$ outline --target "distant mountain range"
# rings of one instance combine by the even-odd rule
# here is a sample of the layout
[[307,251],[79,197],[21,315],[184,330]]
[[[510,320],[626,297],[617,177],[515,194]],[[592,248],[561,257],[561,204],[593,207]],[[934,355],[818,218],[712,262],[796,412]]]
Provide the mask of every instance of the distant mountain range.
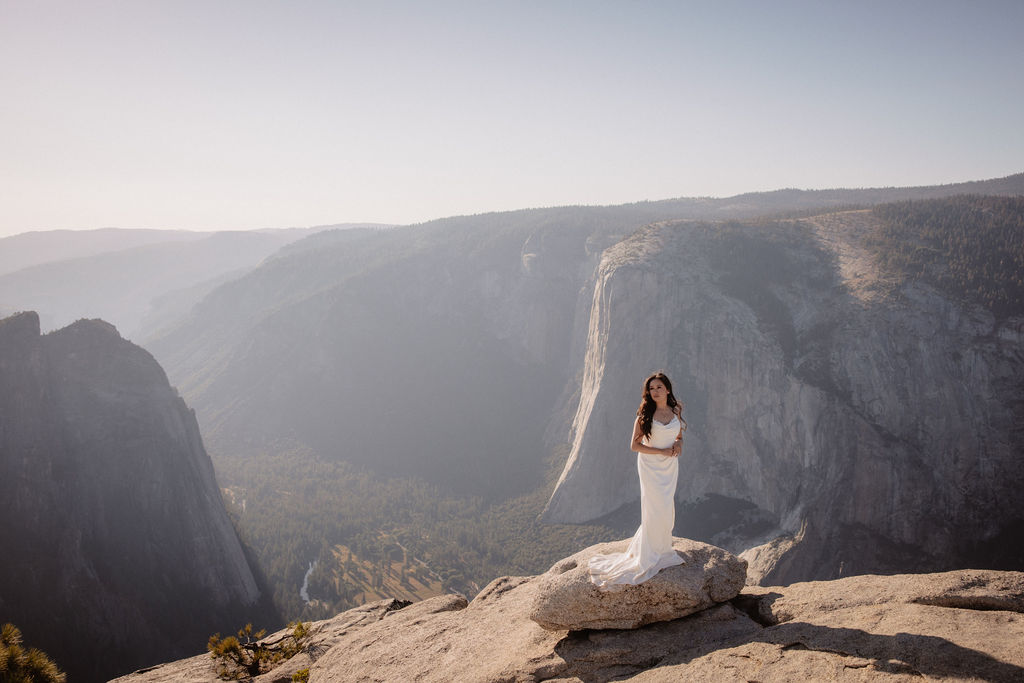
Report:
[[185,243],[206,238],[212,233],[176,230],[125,229],[106,228],[93,230],[56,230],[27,232],[0,239],[0,275],[42,264],[80,258],[156,244]]
[[323,229],[338,229],[348,226],[326,226],[319,228],[205,233],[184,231],[107,229],[87,231],[52,231],[25,233],[0,240],[0,316],[23,310],[38,311],[44,330],[52,330],[82,318],[101,318],[114,324],[130,338],[139,339],[152,326],[187,312],[189,306],[213,287],[248,270],[283,246]]
[[[280,248],[315,233],[343,229],[389,227],[369,224],[343,224],[327,226],[254,231],[204,232],[135,229],[61,230],[29,232],[0,239],[0,316],[23,310],[37,310],[44,330],[52,330],[84,317],[98,317],[113,323],[127,337],[137,341],[155,337],[161,329],[183,318],[192,306],[217,286],[240,276]],[[815,190],[788,189],[744,194],[726,198],[683,198],[596,209],[607,216],[618,215],[631,224],[673,218],[733,220],[776,214],[788,214],[854,205],[870,205],[907,199],[925,199],[964,193],[1012,195],[1022,192],[1024,173],[1004,178],[928,187]],[[534,210],[501,214],[516,222]],[[461,220],[488,220],[486,214]]]

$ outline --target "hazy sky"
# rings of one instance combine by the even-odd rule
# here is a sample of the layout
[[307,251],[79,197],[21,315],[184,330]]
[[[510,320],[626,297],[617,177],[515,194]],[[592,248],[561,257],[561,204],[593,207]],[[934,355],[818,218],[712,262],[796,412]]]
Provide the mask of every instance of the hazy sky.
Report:
[[944,0],[695,2],[489,1],[131,0],[0,0],[0,236],[36,229],[115,227],[222,229],[299,226],[358,221],[409,223],[449,215],[550,205],[614,203],[685,196],[726,196],[755,190],[936,184],[999,177],[1024,170],[1024,1]]

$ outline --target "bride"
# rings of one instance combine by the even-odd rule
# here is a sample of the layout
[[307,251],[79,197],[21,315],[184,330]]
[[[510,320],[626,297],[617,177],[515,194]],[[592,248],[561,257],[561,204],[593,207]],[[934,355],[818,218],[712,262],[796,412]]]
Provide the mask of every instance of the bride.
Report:
[[681,415],[683,406],[673,395],[671,383],[664,373],[658,372],[645,379],[643,395],[634,424],[631,449],[636,452],[641,489],[641,524],[624,553],[593,556],[588,565],[591,582],[603,588],[619,584],[640,584],[667,567],[683,564],[684,560],[672,549],[672,532],[675,514],[674,497],[678,474],[678,458],[682,445],[682,433],[688,427]]

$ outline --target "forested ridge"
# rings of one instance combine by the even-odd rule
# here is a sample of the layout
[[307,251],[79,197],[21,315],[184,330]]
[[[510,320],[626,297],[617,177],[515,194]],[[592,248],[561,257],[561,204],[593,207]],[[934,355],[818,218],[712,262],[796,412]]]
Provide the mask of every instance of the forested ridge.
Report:
[[877,206],[872,210],[879,221],[878,227],[867,243],[874,253],[880,266],[906,280],[922,280],[957,300],[980,304],[999,317],[1024,314],[1024,197],[961,195],[948,198],[894,203]]

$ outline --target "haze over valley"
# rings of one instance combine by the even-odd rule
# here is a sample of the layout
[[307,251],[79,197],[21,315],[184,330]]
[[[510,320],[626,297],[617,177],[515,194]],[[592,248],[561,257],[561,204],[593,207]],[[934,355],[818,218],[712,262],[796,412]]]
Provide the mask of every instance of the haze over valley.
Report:
[[[641,379],[660,368],[673,378],[689,423],[677,496],[676,535],[719,544],[749,560],[748,579],[774,585],[857,574],[1024,567],[1020,410],[1024,403],[1024,173],[1002,179],[939,187],[757,193],[725,199],[682,199],[603,207],[565,207],[448,218],[408,227],[350,226],[299,233],[250,233],[166,240],[109,251],[106,232],[76,234],[79,245],[42,264],[32,255],[65,235],[37,233],[38,246],[0,278],[7,310],[38,309],[3,323],[4,443],[5,518],[22,520],[7,545],[21,550],[0,600],[27,632],[88,676],[98,666],[88,653],[63,651],[57,624],[40,608],[44,586],[12,594],[40,562],[37,539],[67,550],[46,561],[52,576],[96,575],[114,593],[84,593],[105,610],[124,597],[103,572],[145,574],[140,547],[163,547],[189,523],[220,529],[206,553],[227,553],[247,584],[230,608],[198,619],[194,635],[145,653],[112,635],[104,655],[134,667],[124,648],[157,661],[201,650],[212,623],[323,618],[390,594],[416,600],[455,590],[471,597],[497,576],[535,574],[587,545],[630,535],[639,521],[638,491],[626,444]],[[74,308],[104,308],[135,331],[129,344],[105,322],[83,320],[40,337],[39,320],[64,321]],[[194,410],[195,435],[173,436],[187,455],[155,454],[158,424],[190,420]],[[162,585],[223,585],[203,559],[198,566],[178,564]],[[144,530],[89,520],[115,517],[98,501],[127,499]],[[181,396],[144,419],[139,396],[164,396],[157,361]],[[208,521],[176,490],[220,489]],[[154,602],[138,619],[176,629],[182,621]],[[129,571],[108,548],[134,547]],[[47,523],[29,511],[30,500],[47,500]],[[52,579],[83,598],[77,578]],[[132,366],[158,373],[138,386]],[[93,467],[95,478],[60,474]],[[68,535],[68,514],[83,536]]]

